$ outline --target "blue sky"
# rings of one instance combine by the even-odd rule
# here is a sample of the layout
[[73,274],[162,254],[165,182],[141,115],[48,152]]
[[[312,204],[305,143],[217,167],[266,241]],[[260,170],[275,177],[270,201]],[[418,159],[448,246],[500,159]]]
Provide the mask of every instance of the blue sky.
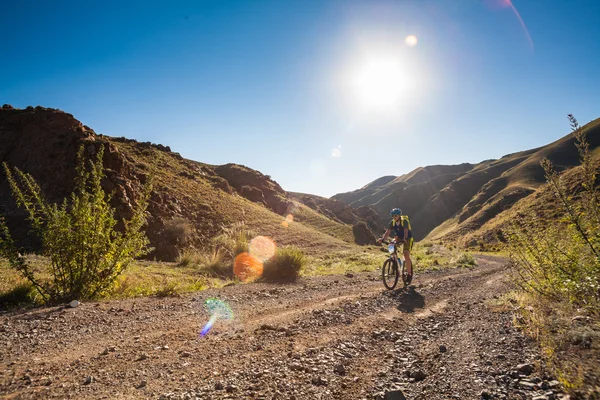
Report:
[[[582,124],[600,116],[600,30],[598,1],[509,0],[363,0],[267,0],[127,1],[57,1],[6,2],[0,15],[0,103],[21,107],[41,105],[65,110],[99,133],[164,144],[190,159],[213,164],[240,163],[272,176],[284,189],[327,196],[356,189],[382,175],[401,175],[419,166],[480,161],[547,144],[569,132],[566,115],[573,112]],[[417,37],[417,44],[406,42],[409,34]],[[386,60],[393,60],[393,68],[386,68]],[[385,65],[374,69],[366,65]]]

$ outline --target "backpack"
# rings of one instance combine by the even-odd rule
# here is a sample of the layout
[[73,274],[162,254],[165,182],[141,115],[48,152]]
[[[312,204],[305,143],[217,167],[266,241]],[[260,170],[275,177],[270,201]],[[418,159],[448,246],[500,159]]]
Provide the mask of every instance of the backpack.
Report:
[[[408,238],[412,238],[412,229],[408,216],[402,215],[401,214],[400,226],[402,227],[404,226],[404,222],[405,220],[408,226]],[[396,221],[392,220],[393,227],[394,226],[396,226]]]

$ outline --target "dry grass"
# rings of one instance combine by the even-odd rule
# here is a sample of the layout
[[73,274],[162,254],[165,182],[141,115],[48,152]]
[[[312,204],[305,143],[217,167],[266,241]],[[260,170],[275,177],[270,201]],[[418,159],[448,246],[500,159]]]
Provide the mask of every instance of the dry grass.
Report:
[[275,255],[264,263],[264,271],[262,276],[264,280],[271,282],[295,282],[298,278],[302,269],[306,266],[307,260],[305,256],[301,250],[295,247],[285,247],[287,248],[278,249]]
[[351,225],[339,223],[332,220],[306,206],[300,203],[294,212],[294,221],[301,223],[305,226],[310,227],[327,234],[333,237],[349,243],[353,243],[354,239]]
[[511,302],[515,311],[515,324],[520,327],[530,336],[538,341],[544,355],[547,366],[559,379],[570,394],[576,398],[597,398],[600,394],[600,372],[597,361],[600,356],[600,320],[596,317],[587,315],[563,302],[555,302],[525,293],[520,292],[513,295]]
[[195,269],[199,274],[212,277],[223,278],[232,278],[233,274],[233,267],[232,260],[225,252],[222,248],[215,248],[207,250],[187,249],[179,256],[176,266]]
[[[105,299],[121,298],[156,295],[164,296],[204,290],[210,287],[220,287],[233,281],[226,279],[214,278],[206,275],[193,266],[181,267],[174,263],[143,261],[134,261],[126,271],[118,279],[115,285],[103,295]],[[21,304],[37,304],[36,292],[32,290],[26,291],[29,285],[15,270],[11,269],[5,260],[0,260],[0,301],[4,301],[4,306],[15,306]],[[41,271],[49,262],[46,258],[38,256],[28,256],[28,261]]]

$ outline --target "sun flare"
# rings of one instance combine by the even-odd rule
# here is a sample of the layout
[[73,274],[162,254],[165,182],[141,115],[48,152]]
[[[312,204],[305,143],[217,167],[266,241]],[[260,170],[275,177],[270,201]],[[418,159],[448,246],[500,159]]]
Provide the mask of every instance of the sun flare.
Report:
[[359,101],[366,107],[380,109],[393,107],[397,105],[402,98],[406,90],[406,75],[402,68],[402,64],[398,58],[390,56],[378,56],[366,60],[356,71],[352,80],[352,87]]

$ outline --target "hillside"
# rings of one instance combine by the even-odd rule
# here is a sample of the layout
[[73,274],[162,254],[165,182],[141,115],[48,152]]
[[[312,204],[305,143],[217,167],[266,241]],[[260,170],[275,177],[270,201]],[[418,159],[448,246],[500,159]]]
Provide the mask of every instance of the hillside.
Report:
[[[310,254],[326,249],[330,251],[348,249],[355,247],[352,224],[361,220],[349,206],[349,218],[340,219],[330,214],[324,215],[306,206],[285,191],[268,176],[243,166],[232,164],[216,166],[185,159],[166,146],[97,134],[89,127],[82,124],[70,114],[58,110],[40,107],[19,109],[6,105],[0,111],[0,161],[29,173],[38,181],[47,200],[60,203],[72,190],[78,148],[84,145],[86,157],[93,157],[103,145],[106,174],[103,187],[114,194],[113,201],[118,218],[128,218],[145,182],[152,174],[154,186],[148,210],[147,234],[155,250],[148,257],[162,260],[174,260],[182,248],[189,246],[201,247],[224,227],[241,220],[257,235],[271,236],[278,245],[297,245]],[[9,227],[20,243],[30,249],[39,248],[38,238],[29,232],[24,211],[16,207],[3,171],[0,175],[0,212],[6,217]]]
[[[495,241],[498,229],[498,222],[504,218],[503,214],[517,204],[529,204],[533,200],[524,201],[531,196],[539,196],[538,191],[545,182],[544,173],[539,161],[545,157],[551,160],[559,172],[565,172],[580,163],[572,134],[568,135],[543,147],[507,155],[497,160],[485,160],[478,164],[440,165],[418,168],[407,174],[396,177],[386,176],[378,179],[360,189],[351,192],[338,194],[332,197],[353,207],[370,206],[386,221],[390,208],[399,207],[410,216],[415,236],[419,240],[426,238],[456,241],[466,244]],[[600,146],[600,118],[583,126],[594,155],[598,158]],[[484,226],[488,229],[495,227],[493,232],[487,230],[477,233]]]

